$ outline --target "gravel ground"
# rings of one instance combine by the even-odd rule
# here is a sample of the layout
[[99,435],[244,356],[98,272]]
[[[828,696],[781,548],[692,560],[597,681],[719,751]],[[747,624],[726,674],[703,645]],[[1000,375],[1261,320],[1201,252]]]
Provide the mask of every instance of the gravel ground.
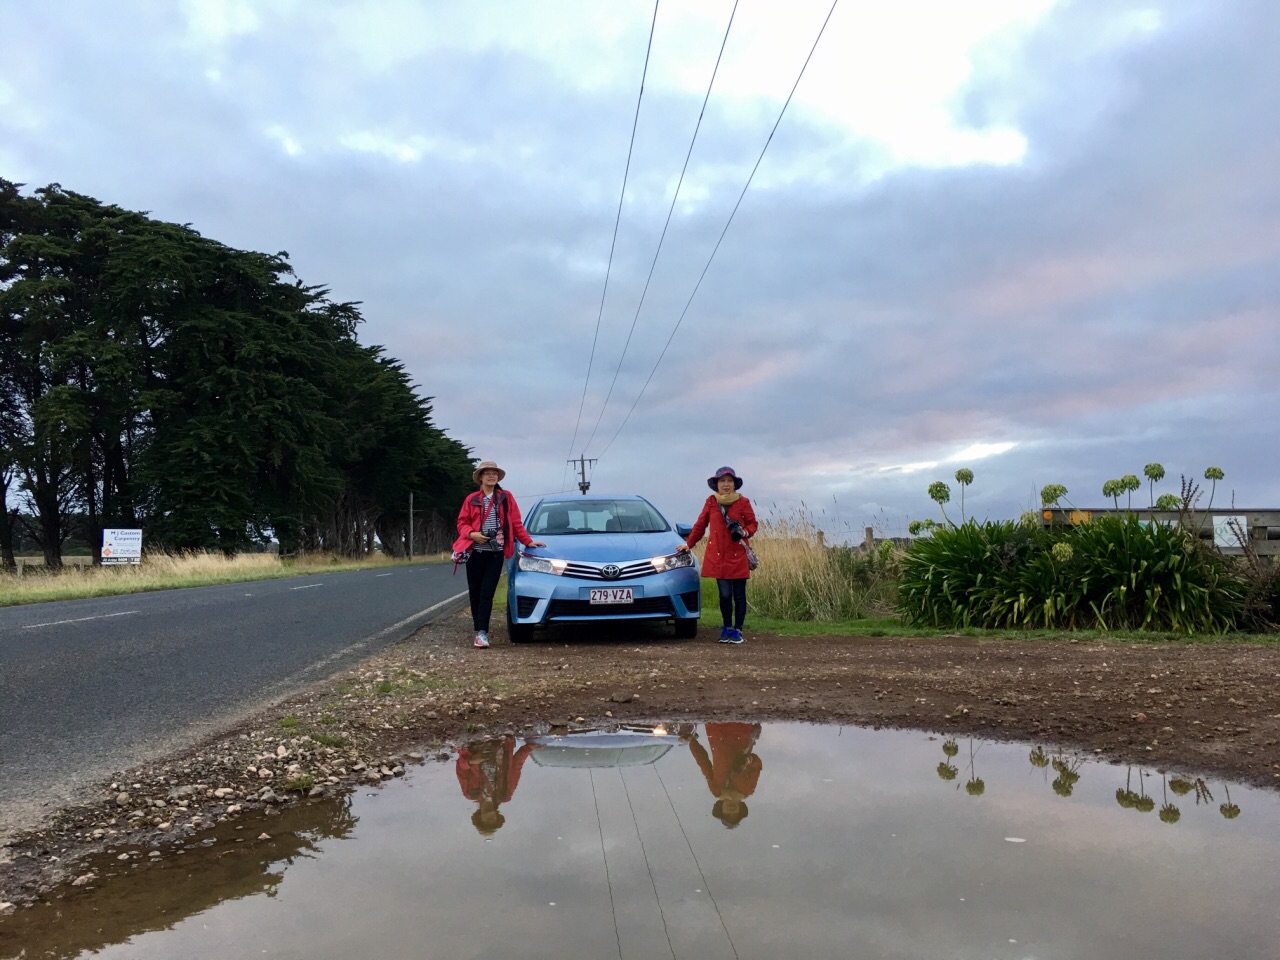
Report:
[[0,847],[0,918],[39,901],[71,895],[74,887],[110,884],[84,865],[95,854],[153,858],[198,842],[213,827],[256,810],[267,810],[401,775],[405,766],[472,736],[573,724],[742,718],[914,728],[1004,740],[1024,740],[1061,750],[1280,789],[1280,646],[1249,644],[1124,643],[1101,640],[979,640],[968,638],[783,637],[751,634],[743,646],[721,645],[708,627],[693,641],[669,640],[669,629],[645,628],[603,641],[579,632],[549,633],[530,645],[510,645],[499,628],[491,650],[472,650],[468,618],[460,616],[426,627],[414,637],[198,746],[161,762],[121,773]]

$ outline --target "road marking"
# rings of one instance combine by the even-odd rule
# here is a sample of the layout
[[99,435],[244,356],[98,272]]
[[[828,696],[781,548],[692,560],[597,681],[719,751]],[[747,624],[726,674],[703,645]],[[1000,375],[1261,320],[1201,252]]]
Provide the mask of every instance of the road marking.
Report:
[[83,622],[113,617],[138,614],[141,611],[126,611],[116,613],[80,618],[49,622],[25,625],[24,629]]
[[388,577],[394,575],[391,573],[383,573],[385,574],[379,574],[375,576],[377,577]]
[[309,589],[315,587],[323,585],[323,583],[317,583],[308,585],[289,588],[292,590],[296,590]]
[[306,675],[322,669],[329,664],[364,648],[374,641],[402,628],[413,621],[432,614],[439,609],[457,601],[468,594],[460,592],[410,616],[362,640],[356,642],[308,666],[301,671],[299,675]]

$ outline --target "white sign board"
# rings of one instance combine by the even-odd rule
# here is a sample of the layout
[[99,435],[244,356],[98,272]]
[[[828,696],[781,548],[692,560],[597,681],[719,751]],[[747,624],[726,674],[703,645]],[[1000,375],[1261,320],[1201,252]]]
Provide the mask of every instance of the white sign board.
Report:
[[1215,547],[1241,547],[1240,538],[1237,534],[1237,530],[1247,536],[1247,517],[1242,515],[1238,516],[1223,516],[1216,515],[1212,516]]
[[104,529],[101,556],[101,564],[116,564],[121,563],[140,564],[142,555],[142,529]]

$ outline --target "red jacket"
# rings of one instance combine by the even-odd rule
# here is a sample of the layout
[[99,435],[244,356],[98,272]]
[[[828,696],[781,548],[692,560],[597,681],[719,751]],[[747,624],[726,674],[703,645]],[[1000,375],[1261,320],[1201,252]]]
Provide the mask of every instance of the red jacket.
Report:
[[[701,512],[686,542],[691,550],[708,530],[708,543],[701,568],[703,577],[721,579],[749,579],[750,573],[743,541],[734,542],[731,538],[719,505],[714,494],[708,497]],[[748,538],[754,536],[758,528],[757,520],[749,500],[744,495],[727,507],[728,517],[742,523]]]
[[[514,554],[514,545],[517,538],[524,546],[530,546],[535,542],[522,523],[519,507],[511,493],[498,486],[495,490],[498,506],[499,526],[503,533],[505,558],[510,559]],[[457,521],[459,536],[453,547],[454,551],[465,551],[477,545],[470,537],[471,532],[480,532],[483,516],[483,493],[477,490],[464,499]]]
[[743,798],[751,796],[757,785],[762,768],[762,762],[753,749],[760,730],[759,725],[732,722],[716,723],[705,723],[707,738],[711,746],[711,758],[696,739],[690,740],[690,748],[713,796],[720,797],[728,787],[739,793]]
[[492,749],[463,747],[459,749],[456,765],[456,773],[464,797],[474,801],[488,799],[501,803],[510,801],[516,789],[524,762],[536,747],[533,743],[526,743],[518,752],[514,750],[514,739],[504,738],[499,751],[495,753]]

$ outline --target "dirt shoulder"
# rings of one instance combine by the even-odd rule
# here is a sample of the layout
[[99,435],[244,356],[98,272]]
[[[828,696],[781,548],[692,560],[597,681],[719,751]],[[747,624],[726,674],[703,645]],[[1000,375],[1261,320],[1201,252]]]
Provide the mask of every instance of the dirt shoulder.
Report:
[[422,629],[413,638],[255,717],[253,721],[181,755],[122,774],[0,851],[0,914],[61,894],[66,885],[100,883],[88,858],[108,851],[119,858],[146,859],[194,843],[226,821],[402,774],[405,766],[468,737],[570,724],[738,718],[915,728],[1038,743],[1045,747],[1280,788],[1280,647],[1242,644],[1200,645],[944,638],[792,637],[752,635],[744,646],[720,645],[709,628],[689,642],[653,630],[608,640],[563,633],[530,645],[510,645],[499,628],[489,651],[471,649],[468,618],[455,617]]

